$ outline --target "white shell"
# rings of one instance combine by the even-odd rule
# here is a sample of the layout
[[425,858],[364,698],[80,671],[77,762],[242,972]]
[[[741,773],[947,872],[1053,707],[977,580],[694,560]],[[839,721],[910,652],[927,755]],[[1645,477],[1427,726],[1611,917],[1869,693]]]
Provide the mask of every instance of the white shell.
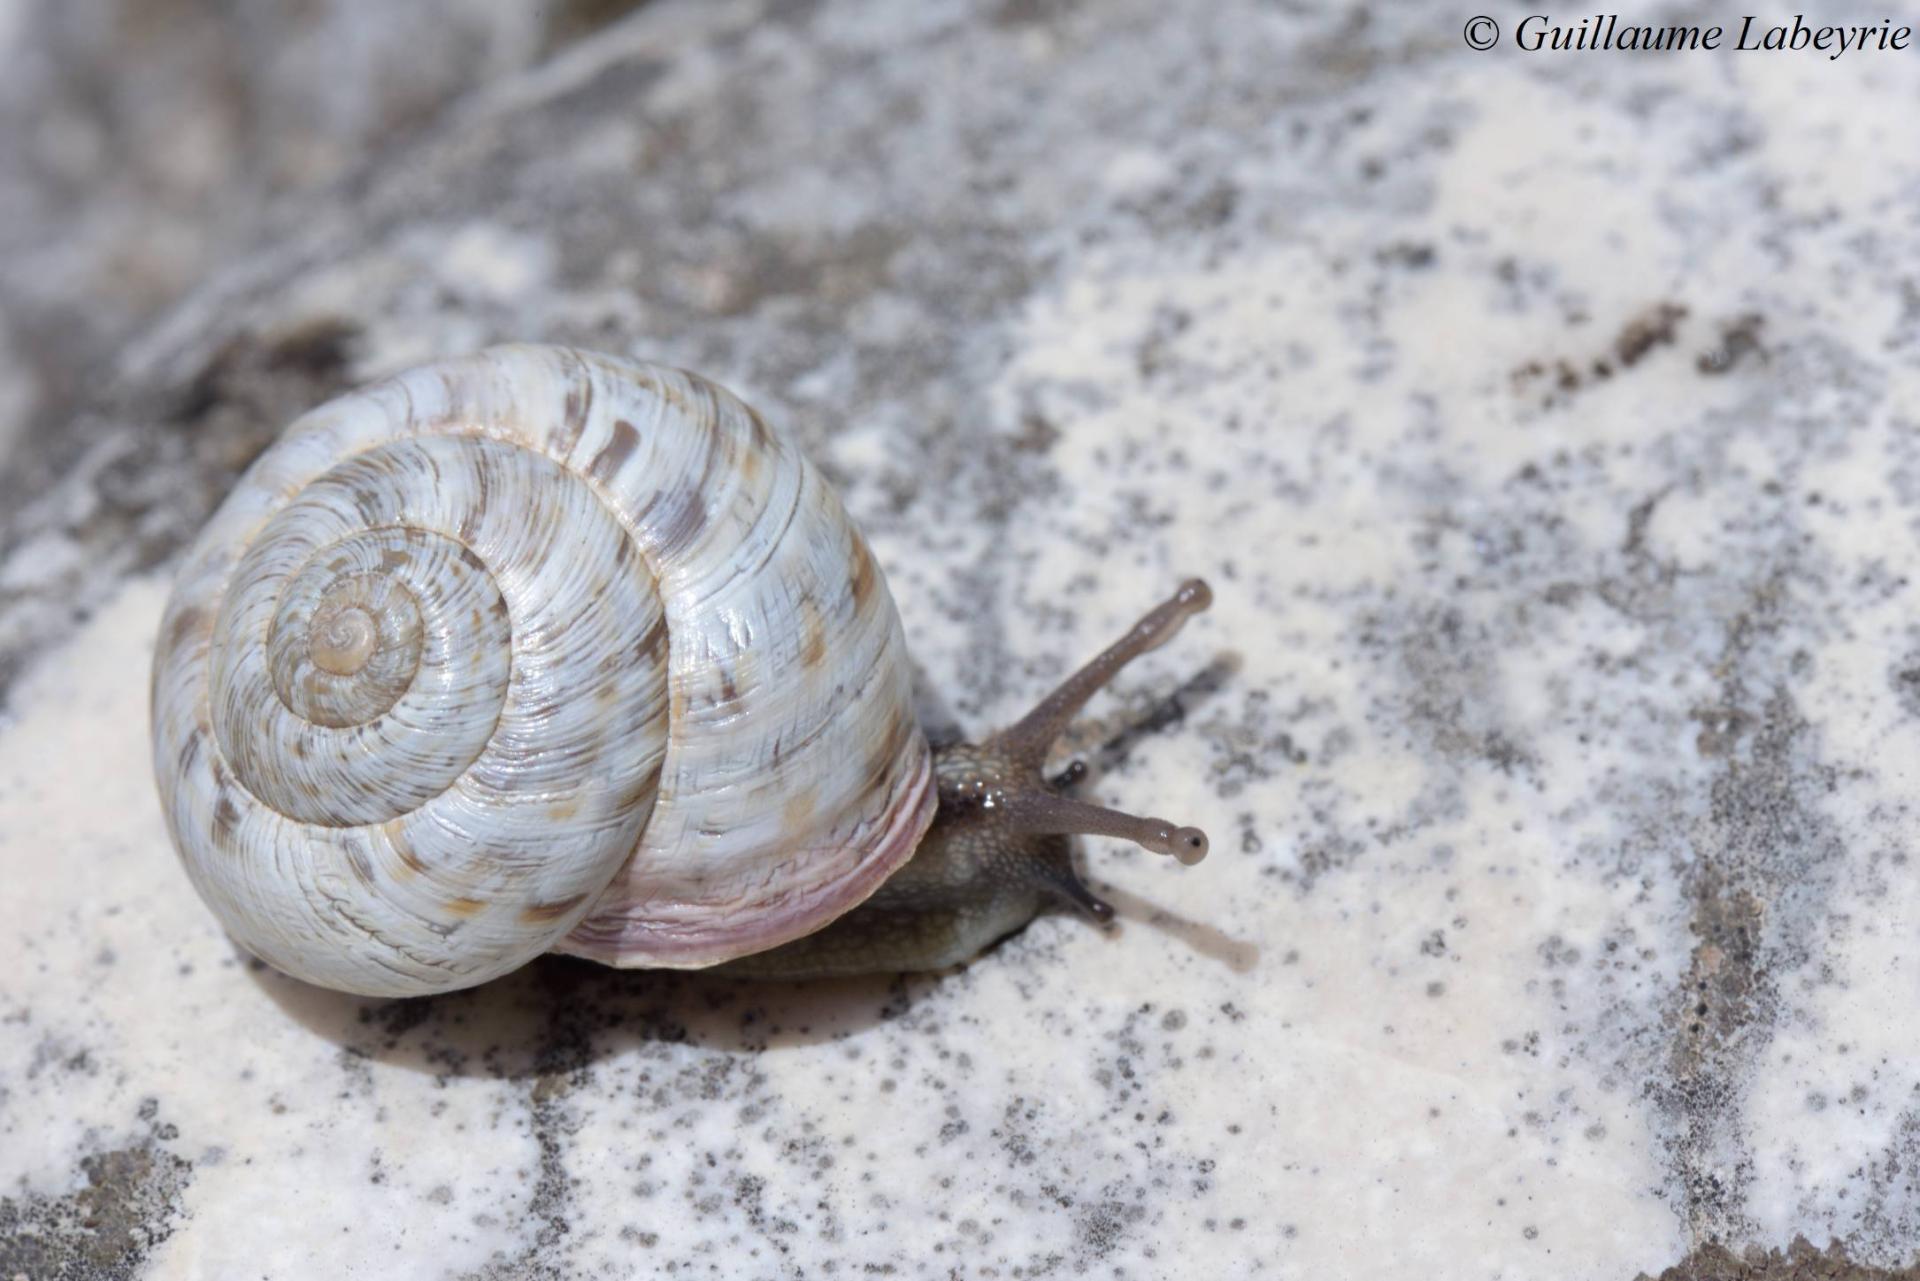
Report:
[[864,899],[916,846],[934,808],[927,748],[911,712],[905,645],[893,603],[860,535],[812,466],[742,402],[697,375],[559,348],[514,345],[417,369],[312,410],[251,467],[190,549],[163,622],[153,669],[153,748],[163,805],[176,846],[198,891],[241,944],[288,974],[345,991],[396,996],[475,985],[552,948],[619,965],[704,966],[805,935]]

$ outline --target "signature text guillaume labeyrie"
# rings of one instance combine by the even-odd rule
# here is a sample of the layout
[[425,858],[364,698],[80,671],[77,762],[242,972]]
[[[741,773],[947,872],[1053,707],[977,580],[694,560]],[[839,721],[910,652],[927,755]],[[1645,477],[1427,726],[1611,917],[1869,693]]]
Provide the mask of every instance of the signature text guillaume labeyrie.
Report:
[[1912,41],[1912,27],[1883,19],[1879,24],[1809,25],[1796,13],[1790,23],[1768,23],[1750,14],[1741,19],[1734,42],[1727,43],[1729,28],[1722,25],[1654,25],[1621,23],[1617,15],[1597,15],[1571,23],[1557,23],[1545,14],[1532,14],[1521,21],[1514,30],[1513,41],[1522,50],[1595,51],[1776,50],[1827,52],[1830,61],[1849,51],[1906,50]]

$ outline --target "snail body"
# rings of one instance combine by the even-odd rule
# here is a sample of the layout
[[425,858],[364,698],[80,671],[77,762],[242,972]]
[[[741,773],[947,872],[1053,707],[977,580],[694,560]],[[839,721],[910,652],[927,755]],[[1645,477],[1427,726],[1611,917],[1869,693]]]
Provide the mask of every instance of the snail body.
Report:
[[[169,832],[196,889],[239,943],[277,968],[319,985],[372,995],[406,995],[477,985],[552,949],[620,966],[709,967],[792,975],[941,965],[965,959],[1032,916],[1047,889],[1088,905],[1067,861],[1063,831],[1112,831],[1192,858],[1203,836],[1075,803],[1039,774],[1050,740],[1099,682],[1084,689],[1035,750],[1036,730],[934,755],[913,717],[905,636],[867,544],[816,469],[746,404],[696,374],[562,348],[517,345],[429,365],[342,397],[304,415],[247,471],[188,552],[159,630],[152,685],[154,762]],[[1127,656],[1160,641],[1205,599],[1193,583]],[[1034,857],[1003,859],[1008,842],[1035,844]]]

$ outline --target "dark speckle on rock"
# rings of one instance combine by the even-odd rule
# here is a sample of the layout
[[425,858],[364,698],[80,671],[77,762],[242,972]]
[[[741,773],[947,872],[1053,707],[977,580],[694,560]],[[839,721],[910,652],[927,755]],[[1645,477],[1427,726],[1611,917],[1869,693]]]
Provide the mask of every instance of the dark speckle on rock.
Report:
[[90,1153],[79,1160],[80,1188],[60,1196],[30,1193],[0,1198],[0,1276],[70,1281],[121,1281],[141,1275],[151,1252],[167,1240],[178,1227],[180,1194],[192,1178],[192,1165],[160,1147],[149,1145]]

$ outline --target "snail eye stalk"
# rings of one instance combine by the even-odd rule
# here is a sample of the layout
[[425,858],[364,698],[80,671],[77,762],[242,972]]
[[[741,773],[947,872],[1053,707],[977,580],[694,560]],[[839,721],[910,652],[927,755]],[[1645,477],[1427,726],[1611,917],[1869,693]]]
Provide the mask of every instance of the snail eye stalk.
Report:
[[[1084,761],[1074,760],[1049,781],[1040,774],[1050,749],[1091,696],[1107,684],[1133,659],[1168,642],[1191,616],[1209,607],[1212,592],[1203,581],[1194,578],[1145,615],[1117,641],[1066,680],[1017,723],[989,739],[982,747],[1012,763],[1033,784],[1000,789],[994,799],[999,822],[1022,836],[1040,838],[1092,835],[1118,837],[1189,866],[1204,860],[1210,845],[1203,830],[1155,817],[1137,816],[1060,794],[1062,790],[1080,782],[1088,772]],[[1111,920],[1114,910],[1078,880],[1063,847],[1043,839],[1027,869],[1033,879],[1098,922]]]
[[1156,854],[1173,857],[1184,865],[1194,865],[1204,860],[1210,846],[1206,834],[1197,827],[1176,825],[1160,818],[1136,816],[1069,797],[1034,791],[1015,794],[1004,800],[1004,820],[1014,831],[1027,835],[1103,835],[1129,840]]
[[995,735],[989,744],[1034,771],[1040,770],[1050,749],[1091,696],[1110,682],[1130,661],[1168,642],[1189,618],[1211,605],[1212,591],[1202,579],[1190,579],[1170,597],[1141,618],[1122,637],[1073,674],[1015,724]]

